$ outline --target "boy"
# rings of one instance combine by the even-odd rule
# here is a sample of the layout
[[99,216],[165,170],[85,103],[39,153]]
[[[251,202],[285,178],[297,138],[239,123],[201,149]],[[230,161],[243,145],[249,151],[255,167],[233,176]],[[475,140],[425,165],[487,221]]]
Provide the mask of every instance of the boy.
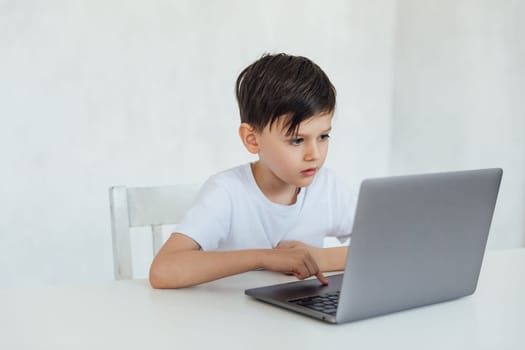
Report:
[[258,155],[258,161],[221,172],[209,178],[203,186],[194,205],[154,259],[150,271],[150,283],[155,288],[176,288],[185,287],[260,268],[295,275],[299,280],[315,275],[323,285],[328,283],[322,272],[343,270],[348,247],[322,248],[323,239],[328,236],[338,237],[342,241],[350,235],[355,204],[352,196],[331,171],[322,168],[327,154],[329,138],[337,93],[326,75],[316,64],[304,57],[277,54],[265,55],[241,72],[236,83],[236,92],[241,118],[239,135],[248,152]]

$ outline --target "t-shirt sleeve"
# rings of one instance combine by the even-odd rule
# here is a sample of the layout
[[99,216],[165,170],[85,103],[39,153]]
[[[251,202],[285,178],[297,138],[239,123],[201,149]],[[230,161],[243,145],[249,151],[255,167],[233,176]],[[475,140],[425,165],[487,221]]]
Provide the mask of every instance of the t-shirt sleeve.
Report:
[[202,250],[212,250],[217,249],[221,241],[225,240],[230,232],[231,212],[231,197],[225,185],[212,178],[205,182],[199,193],[195,202],[185,216],[181,223],[175,227],[175,231],[188,236],[194,240],[201,246]]
[[336,177],[334,180],[332,198],[335,198],[334,205],[334,216],[335,228],[329,236],[336,237],[341,243],[345,243],[351,236],[353,225],[356,206],[356,197],[354,192],[339,179]]

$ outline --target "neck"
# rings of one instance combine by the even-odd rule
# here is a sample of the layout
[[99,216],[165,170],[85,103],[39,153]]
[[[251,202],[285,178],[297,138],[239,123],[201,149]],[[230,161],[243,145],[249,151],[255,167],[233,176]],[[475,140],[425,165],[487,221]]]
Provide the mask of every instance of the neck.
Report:
[[262,166],[258,161],[250,164],[255,181],[262,193],[273,203],[284,205],[293,205],[296,201],[300,188],[287,184],[280,179],[268,169]]

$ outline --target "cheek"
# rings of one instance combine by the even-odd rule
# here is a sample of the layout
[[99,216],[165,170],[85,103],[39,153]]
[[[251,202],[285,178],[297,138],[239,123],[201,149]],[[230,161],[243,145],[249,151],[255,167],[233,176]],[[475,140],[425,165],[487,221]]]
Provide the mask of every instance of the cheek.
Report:
[[275,164],[273,165],[280,163],[284,152],[278,147],[274,144],[273,144],[269,142],[262,145],[260,155],[261,159],[263,159],[269,164]]
[[322,150],[324,156],[326,156],[329,146],[329,143],[328,142],[324,144]]
[[284,152],[283,150],[274,150],[271,155],[271,161],[276,165],[280,167],[282,167],[286,165],[286,164],[290,162],[291,158],[288,152]]
[[284,170],[291,166],[295,163],[298,156],[294,150],[289,149],[282,147],[280,148],[274,148],[267,151],[265,155],[266,161],[274,167],[274,168]]

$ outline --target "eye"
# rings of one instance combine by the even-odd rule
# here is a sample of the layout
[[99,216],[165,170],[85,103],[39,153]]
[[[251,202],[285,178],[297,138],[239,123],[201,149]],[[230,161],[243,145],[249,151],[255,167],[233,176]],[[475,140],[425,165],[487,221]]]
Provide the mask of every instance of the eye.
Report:
[[291,144],[294,145],[299,145],[305,140],[302,138],[292,138],[290,141]]
[[328,134],[324,134],[320,136],[320,140],[323,141],[327,141],[330,137],[330,135]]

